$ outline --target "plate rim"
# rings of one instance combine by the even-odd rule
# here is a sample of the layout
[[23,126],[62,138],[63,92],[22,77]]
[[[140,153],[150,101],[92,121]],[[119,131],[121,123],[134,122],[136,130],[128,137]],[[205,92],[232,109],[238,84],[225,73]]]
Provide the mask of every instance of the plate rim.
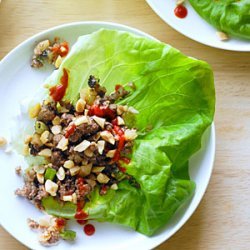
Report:
[[[77,22],[73,22],[61,24],[47,29],[37,33],[26,39],[15,47],[9,52],[4,56],[0,62],[0,68],[17,52],[20,48],[40,36],[44,35],[49,32],[49,33],[66,27],[72,27],[80,25],[98,25],[102,26],[104,25],[111,26],[116,29],[120,29],[127,30],[134,33],[159,41],[158,39],[145,32],[133,27],[114,22],[98,21],[81,21]],[[197,199],[196,203],[193,205],[188,214],[185,212],[182,216],[182,221],[177,223],[179,225],[173,230],[172,230],[170,234],[166,237],[157,241],[152,241],[152,244],[150,246],[150,250],[158,246],[173,236],[176,232],[180,230],[183,226],[190,218],[194,213],[199,205],[206,191],[211,178],[214,166],[216,147],[216,138],[215,125],[213,121],[212,124],[206,130],[210,129],[210,134],[209,138],[211,145],[211,155],[210,159],[211,163],[208,171],[209,175],[206,182],[203,186],[203,190],[200,195]],[[31,247],[25,243],[17,238],[14,234],[5,227],[0,221],[0,226],[14,238],[22,244],[29,248]],[[193,199],[192,197],[189,202]]]
[[[154,0],[146,0],[147,3],[150,8],[154,11],[156,15],[162,19],[162,21],[163,21],[176,31],[181,34],[190,39],[194,41],[212,48],[221,49],[221,50],[239,52],[250,52],[250,46],[249,44],[249,48],[242,49],[236,48],[226,48],[220,45],[212,44],[208,42],[203,41],[194,38],[186,32],[182,30],[176,25],[170,21],[165,19],[162,13],[160,11],[159,13],[154,3]],[[249,43],[250,45],[250,40]],[[211,25],[210,23],[209,25]]]

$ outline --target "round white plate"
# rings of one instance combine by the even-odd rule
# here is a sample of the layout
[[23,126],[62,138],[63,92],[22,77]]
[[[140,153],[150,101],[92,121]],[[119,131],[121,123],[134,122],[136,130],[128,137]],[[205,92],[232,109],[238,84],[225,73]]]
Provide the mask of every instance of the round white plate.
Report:
[[[21,44],[7,55],[0,63],[0,100],[1,114],[0,119],[1,123],[0,130],[0,135],[5,136],[8,140],[13,132],[10,128],[13,121],[18,125],[14,118],[18,113],[21,100],[33,94],[36,90],[52,72],[52,68],[49,67],[37,70],[30,67],[30,61],[34,45],[38,41],[48,38],[60,37],[69,41],[71,46],[80,35],[88,34],[101,28],[106,28],[129,31],[138,35],[144,36],[154,39],[150,36],[138,30],[125,26],[113,23],[95,22],[81,22],[68,24],[56,27],[36,35]],[[90,237],[85,235],[79,225],[72,224],[72,228],[77,231],[77,240],[73,243],[63,242],[52,248],[61,250],[76,249],[110,249],[138,249],[152,249],[173,235],[188,219],[192,214],[198,205],[206,189],[211,175],[215,152],[215,139],[214,124],[206,132],[203,137],[202,144],[202,148],[190,161],[190,170],[191,178],[197,183],[197,188],[192,200],[185,205],[160,232],[152,237],[147,237],[128,228],[107,223],[93,223],[96,227],[96,233]],[[37,242],[37,234],[29,229],[26,222],[27,218],[40,218],[42,213],[26,200],[14,195],[15,189],[22,186],[23,182],[22,178],[15,175],[15,167],[23,163],[23,158],[13,153],[5,153],[4,150],[0,150],[0,164],[1,168],[0,183],[0,222],[3,227],[18,240],[27,246],[32,249],[46,249]]]
[[212,47],[228,50],[237,51],[250,51],[250,41],[236,38],[231,38],[227,41],[220,41],[216,33],[217,30],[212,26],[200,17],[193,8],[187,0],[185,4],[188,10],[188,14],[186,18],[181,19],[176,17],[174,13],[174,10],[176,6],[176,0],[146,0],[147,2],[156,13],[159,16],[168,24],[173,28],[184,35],[196,41]]

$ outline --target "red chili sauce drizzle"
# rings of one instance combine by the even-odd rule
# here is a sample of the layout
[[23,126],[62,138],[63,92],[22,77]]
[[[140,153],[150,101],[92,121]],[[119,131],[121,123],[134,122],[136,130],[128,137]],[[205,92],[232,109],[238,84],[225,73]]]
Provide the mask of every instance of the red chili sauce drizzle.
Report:
[[74,133],[76,129],[76,125],[74,124],[69,125],[66,129],[65,138],[70,138],[68,137]]
[[94,234],[95,232],[95,228],[92,224],[88,224],[84,226],[84,231],[86,235],[90,236]]
[[[114,130],[115,134],[119,136],[119,139],[117,148],[115,154],[113,158],[113,161],[117,162],[118,161],[119,161],[121,156],[121,152],[125,144],[125,141],[124,132],[118,125],[114,125]],[[114,124],[117,122],[112,123]]]
[[59,85],[54,86],[49,89],[50,91],[50,96],[51,96],[53,100],[57,102],[62,100],[66,92],[66,90],[68,86],[68,78],[69,78],[67,70],[64,67],[63,72],[63,74],[60,80],[61,84]]
[[100,195],[105,195],[106,194],[108,189],[106,185],[102,185],[100,191]]
[[56,218],[56,226],[58,229],[62,229],[66,224],[66,223],[65,219],[60,218]]
[[116,93],[120,88],[123,88],[123,86],[118,84],[116,86],[115,84],[115,89]]
[[188,13],[187,8],[183,5],[178,5],[174,10],[175,16],[179,18],[184,18],[186,17]]
[[111,109],[107,107],[97,106],[99,105],[93,105],[89,110],[88,115],[92,116],[95,115],[99,117],[103,117],[111,119],[114,119],[116,115],[114,110]]
[[69,46],[67,42],[63,42],[58,45],[55,45],[52,47],[52,51],[57,54],[58,54],[62,57],[66,56],[68,54],[69,50]]
[[86,220],[88,216],[88,214],[83,211],[84,203],[84,201],[80,201],[82,202],[78,202],[77,205],[77,210],[75,216],[74,216],[76,220]]

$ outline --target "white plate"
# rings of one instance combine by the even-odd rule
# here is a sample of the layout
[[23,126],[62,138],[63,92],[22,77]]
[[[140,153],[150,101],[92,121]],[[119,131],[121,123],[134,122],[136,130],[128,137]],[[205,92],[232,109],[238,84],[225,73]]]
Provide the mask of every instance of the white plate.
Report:
[[[95,31],[101,28],[106,28],[129,31],[138,35],[145,36],[154,39],[150,36],[138,30],[125,26],[113,23],[95,22],[84,22],[63,25],[46,31],[36,35],[21,44],[7,55],[0,63],[0,96],[1,118],[0,134],[10,138],[11,135],[10,124],[14,116],[18,113],[20,101],[29,96],[38,88],[52,71],[51,67],[40,70],[35,70],[30,67],[30,60],[33,48],[36,42],[46,38],[52,38],[56,36],[63,38],[73,44],[79,36]],[[197,186],[196,192],[191,201],[186,204],[158,234],[152,237],[147,237],[128,228],[107,223],[93,223],[96,227],[96,233],[90,237],[86,236],[79,225],[73,225],[73,229],[77,231],[78,237],[75,243],[62,242],[53,248],[62,250],[67,249],[110,249],[152,249],[173,235],[188,219],[192,214],[198,205],[207,187],[211,174],[213,165],[215,150],[215,138],[214,125],[206,131],[203,137],[202,148],[190,161],[190,170],[191,178],[196,182]],[[22,178],[15,175],[14,169],[23,162],[22,157],[18,156],[13,153],[7,154],[0,150],[0,164],[1,168],[0,183],[0,222],[3,227],[18,240],[30,248],[35,249],[45,249],[37,242],[37,235],[28,228],[26,221],[27,218],[39,218],[42,214],[37,209],[26,200],[14,196],[14,190],[23,184]]]
[[147,2],[156,13],[160,17],[173,28],[184,35],[196,41],[212,47],[228,50],[237,51],[250,51],[250,41],[245,40],[241,39],[233,38],[227,41],[220,41],[216,33],[217,30],[212,26],[200,17],[193,8],[187,0],[185,5],[188,10],[188,14],[186,18],[181,19],[176,17],[174,13],[174,10],[176,6],[176,0],[146,0]]

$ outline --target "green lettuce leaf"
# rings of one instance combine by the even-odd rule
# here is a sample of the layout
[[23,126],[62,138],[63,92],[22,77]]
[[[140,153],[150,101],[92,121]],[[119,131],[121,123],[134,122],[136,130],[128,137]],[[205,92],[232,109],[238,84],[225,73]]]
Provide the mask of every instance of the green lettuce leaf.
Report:
[[51,215],[58,217],[67,218],[67,219],[74,218],[74,216],[76,212],[76,205],[70,202],[60,203],[55,199],[53,197],[49,196],[42,199],[42,204],[45,209],[46,207],[46,212]]
[[238,1],[232,0],[222,0],[218,1],[204,0],[189,0],[194,9],[198,12],[199,15],[212,25],[218,29],[227,33],[233,36],[250,39],[250,0],[242,0]]
[[[80,37],[58,70],[54,72],[46,82],[51,85],[58,84],[64,67],[69,71],[69,86],[66,93],[65,99],[75,103],[79,97],[79,90],[87,85],[87,81],[90,74],[97,76],[101,79],[101,84],[105,86],[109,92],[113,91],[116,84],[124,84],[133,81],[137,89],[131,92],[130,96],[119,102],[136,108],[139,112],[133,124],[139,132],[139,136],[135,141],[130,164],[125,166],[128,174],[132,175],[141,187],[137,188],[126,181],[119,182],[119,190],[109,190],[106,195],[101,196],[98,189],[91,193],[84,209],[89,215],[89,219],[95,219],[99,221],[107,221],[129,226],[146,235],[152,235],[167,222],[180,207],[192,196],[196,186],[193,181],[189,180],[188,169],[188,160],[201,146],[201,137],[206,128],[212,123],[215,104],[215,96],[212,71],[207,63],[186,56],[170,46],[160,42],[121,31],[107,30],[100,30],[94,33]],[[48,213],[56,212],[56,206],[51,210],[51,204],[43,204]]]

